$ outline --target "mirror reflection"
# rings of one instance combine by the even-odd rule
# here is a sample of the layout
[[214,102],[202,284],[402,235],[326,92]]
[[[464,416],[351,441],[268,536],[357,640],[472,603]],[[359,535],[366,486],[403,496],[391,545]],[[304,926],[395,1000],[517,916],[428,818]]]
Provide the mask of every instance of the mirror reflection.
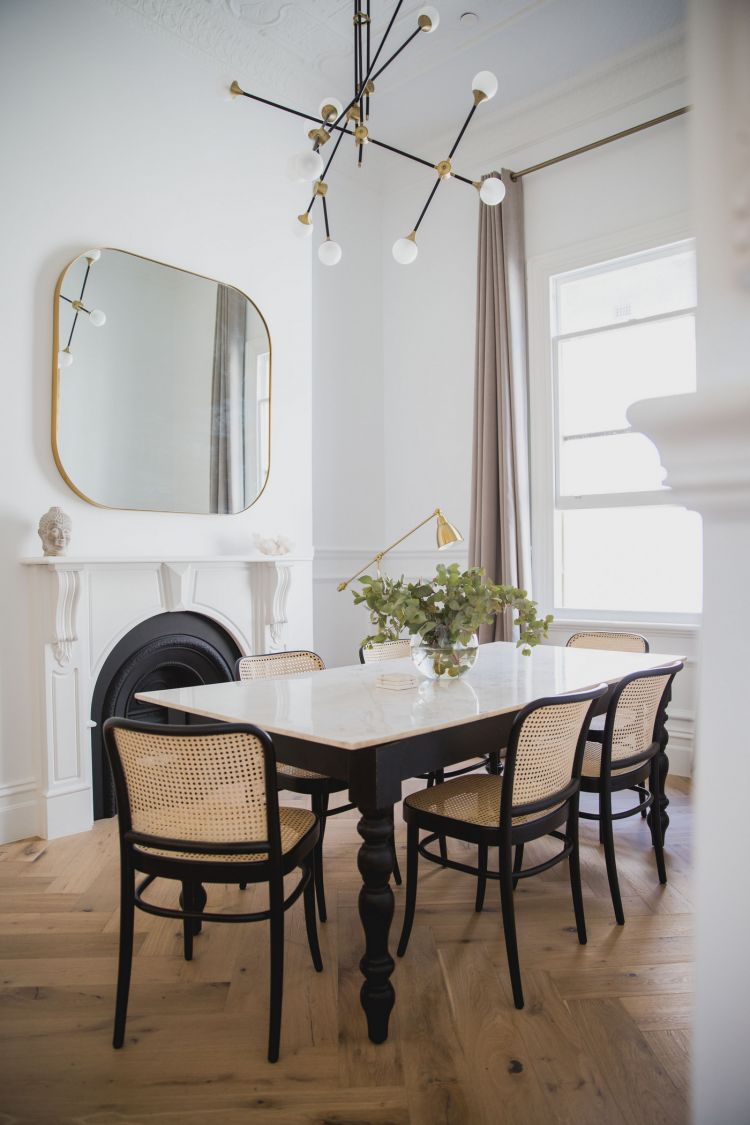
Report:
[[88,250],[68,266],[58,282],[55,303],[55,357],[53,410],[53,447],[57,465],[69,485],[88,502],[115,508],[193,513],[238,513],[253,504],[264,488],[269,467],[271,348],[266,322],[253,302],[236,288],[119,250]]

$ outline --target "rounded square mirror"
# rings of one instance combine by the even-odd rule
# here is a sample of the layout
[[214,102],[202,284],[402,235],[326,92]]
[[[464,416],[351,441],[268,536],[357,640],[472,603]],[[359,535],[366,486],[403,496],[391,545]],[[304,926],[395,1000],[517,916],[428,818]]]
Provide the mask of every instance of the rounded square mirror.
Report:
[[67,265],[55,291],[52,432],[53,454],[63,478],[78,495],[93,504],[114,508],[189,513],[238,513],[253,505],[264,488],[269,470],[270,436],[271,344],[266,322],[254,303],[237,288],[118,249],[89,250]]

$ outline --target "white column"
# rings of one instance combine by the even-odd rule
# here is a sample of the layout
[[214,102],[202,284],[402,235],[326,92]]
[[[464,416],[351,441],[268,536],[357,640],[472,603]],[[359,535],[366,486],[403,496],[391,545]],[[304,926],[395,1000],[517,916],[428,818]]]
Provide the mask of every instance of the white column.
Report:
[[640,403],[628,413],[634,426],[651,436],[658,447],[676,500],[702,513],[704,524],[704,607],[698,681],[698,715],[695,784],[695,870],[697,986],[693,1048],[693,1119],[696,1125],[733,1125],[750,1120],[750,977],[747,952],[750,933],[750,817],[750,742],[748,634],[750,630],[750,4],[745,0],[693,0],[690,14],[693,165],[696,231],[698,242],[698,392],[684,398]]

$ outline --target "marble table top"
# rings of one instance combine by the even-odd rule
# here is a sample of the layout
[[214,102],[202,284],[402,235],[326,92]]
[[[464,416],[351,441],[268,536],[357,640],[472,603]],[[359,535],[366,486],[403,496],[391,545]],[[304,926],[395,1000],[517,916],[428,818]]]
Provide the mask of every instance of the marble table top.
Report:
[[260,681],[232,682],[138,693],[137,699],[216,720],[254,724],[269,732],[350,750],[379,745],[517,710],[540,697],[582,690],[602,682],[612,684],[631,672],[646,670],[680,659],[676,656],[579,649],[542,645],[524,657],[513,643],[498,642],[481,646],[475,666],[459,680],[420,681],[416,687],[398,692],[377,685],[377,679],[386,672],[417,672],[409,659],[335,668]]

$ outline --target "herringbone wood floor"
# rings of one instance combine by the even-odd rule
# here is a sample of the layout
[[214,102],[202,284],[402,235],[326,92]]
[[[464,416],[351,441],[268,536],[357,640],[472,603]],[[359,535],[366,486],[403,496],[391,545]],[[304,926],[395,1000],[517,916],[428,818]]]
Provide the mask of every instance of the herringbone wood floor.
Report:
[[[690,802],[688,784],[675,780],[669,785],[668,887],[658,886],[646,825],[637,817],[616,826],[626,926],[615,926],[595,826],[582,825],[582,860],[589,943],[581,948],[576,941],[566,870],[562,867],[520,884],[516,898],[526,1009],[514,1011],[508,984],[496,884],[490,884],[484,914],[473,913],[474,879],[422,863],[416,923],[408,953],[393,976],[398,996],[389,1043],[377,1048],[367,1041],[359,1003],[361,939],[357,910],[356,813],[329,820],[326,841],[329,922],[320,929],[325,972],[315,975],[309,962],[300,902],[288,912],[284,1023],[279,1064],[266,1063],[267,930],[265,924],[204,926],[192,964],[183,962],[178,923],[139,914],[126,1048],[116,1053],[110,1046],[116,966],[118,871],[115,822],[98,822],[91,833],[52,842],[32,840],[0,848],[0,1007],[0,1121],[100,1125],[267,1122],[271,1125],[402,1125],[513,1123],[640,1124],[685,1122],[691,982]],[[261,890],[213,889],[208,903],[244,906]],[[399,931],[404,888],[396,889],[395,939]],[[528,863],[547,848],[544,842],[527,847]]]

